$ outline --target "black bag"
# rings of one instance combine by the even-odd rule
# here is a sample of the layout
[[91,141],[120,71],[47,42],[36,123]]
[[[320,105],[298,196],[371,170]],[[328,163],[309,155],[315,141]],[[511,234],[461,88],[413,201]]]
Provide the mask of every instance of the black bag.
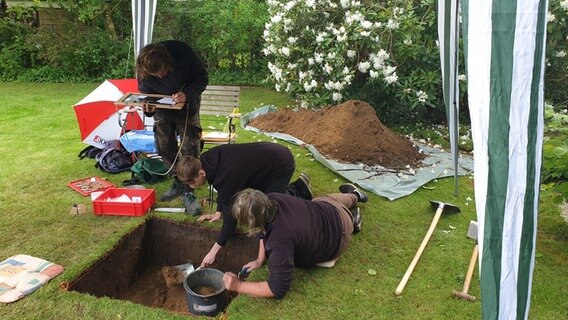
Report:
[[105,150],[100,154],[96,158],[97,162],[94,166],[102,171],[112,173],[117,173],[130,170],[133,164],[132,159],[132,154],[122,149],[110,148]]
[[81,160],[85,158],[96,159],[96,157],[100,155],[103,151],[102,149],[89,145],[79,152],[78,156]]

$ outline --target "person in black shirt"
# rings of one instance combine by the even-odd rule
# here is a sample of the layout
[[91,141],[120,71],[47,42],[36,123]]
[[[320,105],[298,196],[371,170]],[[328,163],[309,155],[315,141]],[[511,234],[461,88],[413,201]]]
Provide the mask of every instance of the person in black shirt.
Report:
[[272,297],[281,298],[289,291],[295,267],[306,268],[326,263],[333,265],[346,249],[353,233],[361,230],[361,215],[356,203],[368,201],[367,195],[350,183],[340,186],[340,193],[326,195],[309,201],[283,194],[271,193],[265,194],[255,189],[247,189],[238,193],[233,202],[232,213],[241,225],[254,232],[260,231],[264,243],[265,255],[268,259],[269,280],[260,282],[246,282],[239,280],[234,273],[226,272],[223,277],[225,287],[229,290],[257,297]]
[[[204,65],[190,46],[183,42],[174,40],[170,40],[146,45],[140,52],[136,62],[136,68],[138,83],[138,88],[141,93],[171,95],[175,103],[184,103],[183,109],[179,110],[156,108],[148,105],[144,106],[145,115],[154,117],[154,133],[157,150],[167,167],[173,167],[177,158],[181,155],[198,156],[201,150],[201,128],[199,114],[202,93],[208,84],[208,73]],[[160,197],[161,201],[169,201],[180,195],[189,215],[197,215],[201,213],[201,208],[195,198],[191,189],[183,185],[175,175],[175,169],[171,173],[174,177],[174,182],[171,188]],[[178,147],[177,135],[179,135],[182,146]]]
[[[253,188],[266,192],[288,193],[311,200],[312,194],[307,175],[302,173],[296,181],[288,184],[295,170],[295,159],[287,147],[272,142],[256,142],[258,143],[228,144],[215,147],[201,154],[200,158],[190,157],[181,157],[178,162],[176,170],[180,181],[194,189],[207,183],[218,191],[216,213],[202,216],[197,220],[205,220],[216,221],[223,217],[223,225],[216,242],[202,261],[201,266],[208,266],[214,263],[218,251],[225,245],[236,230],[237,224],[230,212],[231,200],[236,193],[247,188]],[[262,240],[259,244],[259,256],[257,260],[249,262],[245,267],[258,268],[258,261],[264,261],[264,251]]]

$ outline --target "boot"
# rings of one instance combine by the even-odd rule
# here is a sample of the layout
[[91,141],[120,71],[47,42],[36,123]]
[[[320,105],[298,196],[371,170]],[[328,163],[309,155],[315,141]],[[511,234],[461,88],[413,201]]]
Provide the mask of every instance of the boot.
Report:
[[161,201],[170,201],[174,199],[178,196],[183,194],[184,192],[184,185],[176,176],[172,185],[169,190],[163,193],[160,198]]
[[351,193],[356,195],[357,197],[358,202],[364,203],[368,201],[368,196],[354,185],[350,183],[344,183],[346,184],[342,184],[339,188],[340,193]]
[[308,175],[304,173],[301,173],[299,177],[296,181],[292,183],[296,192],[296,196],[306,200],[310,200],[310,202],[313,198],[313,193],[311,189],[310,180]]
[[201,206],[194,195],[193,192],[185,192],[181,197],[183,203],[185,207],[185,212],[190,215],[195,216],[200,215],[202,211],[202,207]]
[[350,211],[352,216],[353,224],[353,233],[357,233],[361,231],[362,222],[362,218],[360,212],[360,208],[358,207],[357,207],[350,209]]

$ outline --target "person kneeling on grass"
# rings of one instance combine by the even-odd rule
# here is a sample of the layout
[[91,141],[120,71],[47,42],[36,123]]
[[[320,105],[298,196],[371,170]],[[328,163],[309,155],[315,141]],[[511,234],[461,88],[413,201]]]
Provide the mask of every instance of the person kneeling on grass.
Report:
[[305,268],[324,264],[333,265],[346,249],[351,239],[352,233],[360,232],[362,219],[356,203],[368,201],[367,195],[351,184],[345,184],[340,187],[341,193],[331,194],[319,197],[309,201],[282,194],[271,193],[265,194],[257,190],[247,189],[238,193],[233,202],[232,213],[240,224],[253,232],[260,231],[260,235],[264,242],[265,255],[268,259],[269,280],[260,282],[247,282],[239,280],[235,273],[227,272],[222,276],[226,289],[255,297],[272,297],[281,298],[289,291],[295,267]]
[[[295,161],[293,155],[287,147],[272,142],[255,142],[257,143],[233,144],[228,144],[215,147],[201,154],[199,158],[189,156],[178,159],[176,170],[179,178],[183,183],[191,188],[196,188],[203,185],[207,182],[217,190],[217,208],[215,214],[202,215],[198,221],[208,220],[215,221],[223,217],[223,224],[216,241],[199,266],[206,267],[214,263],[218,252],[225,245],[236,230],[237,222],[231,215],[231,200],[236,193],[247,188],[254,188],[267,193],[271,192],[286,193],[306,199],[312,200],[312,193],[308,176],[302,173],[296,181],[289,183],[295,169]],[[255,260],[248,263],[244,266],[252,270],[258,268],[265,259],[262,239],[259,244],[259,257]]]

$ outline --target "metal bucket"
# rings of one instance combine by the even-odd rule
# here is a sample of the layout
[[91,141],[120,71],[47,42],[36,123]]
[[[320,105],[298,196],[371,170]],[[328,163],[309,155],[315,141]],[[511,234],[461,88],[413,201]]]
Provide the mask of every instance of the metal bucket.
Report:
[[[227,303],[227,296],[224,284],[222,278],[224,273],[219,270],[210,268],[202,268],[191,272],[185,279],[183,284],[186,294],[186,298],[188,306],[189,312],[195,315],[199,315],[214,316],[220,312],[223,311]],[[210,291],[205,294],[198,292],[204,287]]]

